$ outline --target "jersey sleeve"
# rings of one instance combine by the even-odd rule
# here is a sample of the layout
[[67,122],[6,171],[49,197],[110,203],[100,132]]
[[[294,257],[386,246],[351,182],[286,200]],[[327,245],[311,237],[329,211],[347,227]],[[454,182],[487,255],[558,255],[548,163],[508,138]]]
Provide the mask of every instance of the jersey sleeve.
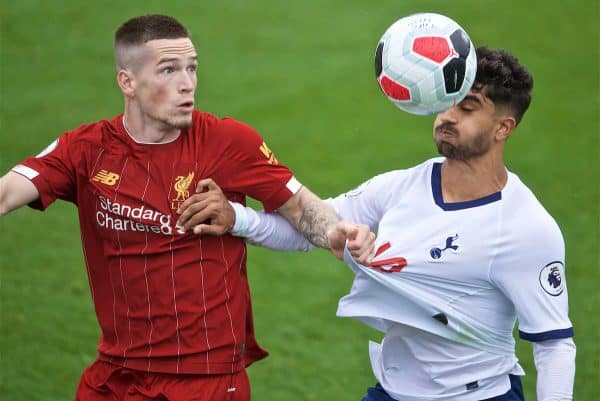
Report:
[[260,201],[268,213],[275,210],[281,206],[294,194],[301,188],[301,184],[297,181],[290,170],[279,162],[262,137],[251,127],[233,119],[226,118],[220,121],[219,135],[228,142],[223,157],[223,167],[218,172],[220,179],[215,181],[226,183],[222,188],[242,193]]
[[392,193],[399,193],[389,186],[399,184],[398,179],[401,179],[401,171],[395,171],[378,175],[364,182],[354,189],[333,198],[330,202],[341,219],[368,225],[372,230],[376,230],[381,219],[387,209]]
[[28,205],[39,210],[44,210],[57,199],[75,202],[75,187],[76,179],[74,163],[72,157],[77,153],[72,147],[69,133],[65,133],[55,140],[45,149],[35,157],[29,157],[11,169],[13,171],[26,177],[35,185],[39,193],[39,198],[35,201]]
[[244,237],[247,242],[256,245],[279,251],[309,251],[316,248],[283,217],[277,213],[267,213],[260,211],[256,211],[250,208],[234,202],[230,202],[235,212],[236,217],[234,226],[230,233],[235,236]]
[[529,222],[534,228],[522,234],[518,242],[519,246],[508,258],[501,263],[495,263],[490,270],[490,278],[512,302],[515,308],[519,324],[519,334],[521,338],[534,342],[573,337],[573,328],[568,316],[568,297],[565,270],[565,248],[562,235],[554,220],[550,219],[545,224]]

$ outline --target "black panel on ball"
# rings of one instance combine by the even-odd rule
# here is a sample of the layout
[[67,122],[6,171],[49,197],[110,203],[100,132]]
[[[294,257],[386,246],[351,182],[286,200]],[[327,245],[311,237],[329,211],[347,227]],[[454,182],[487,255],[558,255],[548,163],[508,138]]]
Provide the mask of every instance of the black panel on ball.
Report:
[[461,58],[467,58],[470,51],[470,41],[466,33],[462,29],[458,29],[450,35],[450,39],[455,51],[459,54]]
[[376,78],[377,78],[381,75],[382,71],[382,55],[384,43],[380,42],[377,47],[376,52],[374,63],[375,69]]
[[454,58],[447,63],[443,68],[443,72],[446,92],[447,94],[458,92],[461,88],[463,84],[465,76],[466,64],[465,60],[462,58]]

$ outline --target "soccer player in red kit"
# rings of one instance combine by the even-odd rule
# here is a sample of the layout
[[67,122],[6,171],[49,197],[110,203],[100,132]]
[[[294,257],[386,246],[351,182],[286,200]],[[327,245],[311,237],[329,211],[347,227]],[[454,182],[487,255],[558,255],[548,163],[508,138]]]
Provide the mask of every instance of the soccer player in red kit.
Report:
[[[38,156],[25,159],[0,179],[0,215],[27,204],[42,211],[58,198],[78,206],[81,236],[91,292],[101,332],[97,360],[82,374],[75,400],[151,399],[218,401],[246,401],[251,397],[245,366],[268,355],[255,342],[246,265],[246,251],[243,239],[227,235],[218,237],[198,235],[178,225],[178,208],[199,185],[211,186],[210,176],[230,200],[244,203],[246,194],[262,202],[266,210],[279,210],[317,246],[330,247],[330,232],[349,234],[361,254],[369,254],[368,228],[338,221],[334,213],[296,180],[291,172],[279,163],[255,129],[230,118],[220,119],[208,113],[194,109],[197,55],[186,29],[171,16],[151,15],[130,19],[117,30],[114,41],[118,84],[124,96],[124,113],[115,118],[81,126],[63,134]],[[221,211],[209,212],[208,218],[219,219]],[[210,231],[210,222],[200,228]]]

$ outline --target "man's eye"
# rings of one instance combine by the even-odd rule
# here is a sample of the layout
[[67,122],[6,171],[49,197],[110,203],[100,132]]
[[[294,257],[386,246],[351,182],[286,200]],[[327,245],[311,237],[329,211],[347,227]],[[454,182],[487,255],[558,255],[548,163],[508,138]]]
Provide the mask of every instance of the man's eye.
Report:
[[166,74],[170,74],[174,72],[174,69],[171,67],[165,67],[162,71],[162,73]]

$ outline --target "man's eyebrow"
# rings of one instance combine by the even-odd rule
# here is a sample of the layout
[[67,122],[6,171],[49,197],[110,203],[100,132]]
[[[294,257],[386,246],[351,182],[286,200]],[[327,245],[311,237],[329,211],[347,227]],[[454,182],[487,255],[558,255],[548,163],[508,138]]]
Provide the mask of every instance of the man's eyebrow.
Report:
[[468,95],[461,101],[464,102],[471,101],[477,103],[478,105],[482,105],[482,103],[480,99],[477,96],[473,95]]

